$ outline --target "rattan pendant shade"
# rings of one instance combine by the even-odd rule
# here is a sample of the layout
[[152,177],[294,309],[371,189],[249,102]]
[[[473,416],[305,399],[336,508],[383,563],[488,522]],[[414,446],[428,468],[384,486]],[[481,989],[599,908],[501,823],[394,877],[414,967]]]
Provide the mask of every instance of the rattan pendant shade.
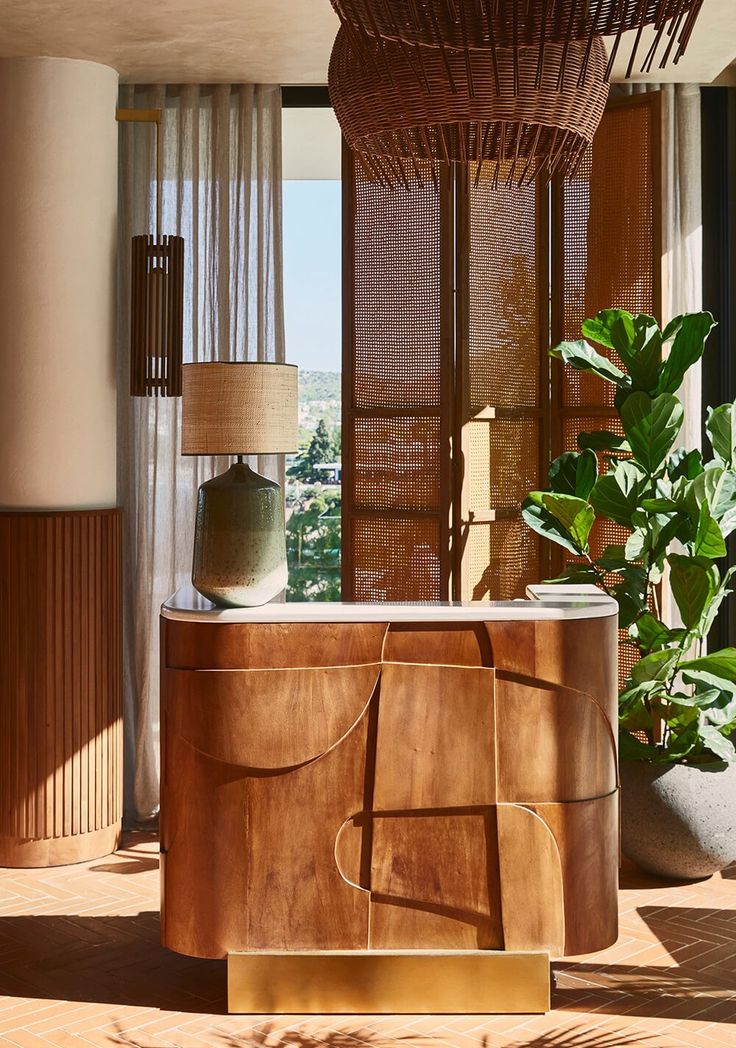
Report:
[[[671,57],[677,62],[687,46],[703,0],[331,0],[341,22],[330,62],[329,81],[331,101],[347,142],[359,158],[367,175],[392,185],[399,181],[409,187],[409,174],[420,175],[418,160],[480,164],[476,177],[481,178],[487,161],[494,162],[493,178],[521,184],[538,176],[573,172],[592,139],[605,107],[608,80],[624,32],[635,31],[627,76],[631,74],[645,28],[654,28],[642,68],[648,71],[659,54],[661,68]],[[614,39],[610,55],[606,53],[603,36]]]
[[[671,59],[676,63],[684,53],[704,0],[332,0],[333,7],[352,38],[353,46],[358,49],[367,36],[379,41],[402,42],[412,48],[433,47],[448,51],[487,50],[547,42],[586,41],[590,44],[596,36],[605,36],[613,41],[605,76],[608,80],[624,32],[636,30],[626,76],[632,76],[640,46],[643,29],[653,27],[654,36],[650,46],[642,54],[641,72],[649,72],[658,56],[660,69]],[[415,53],[416,63],[421,66],[421,54]]]
[[[419,174],[416,160],[463,163],[489,161],[495,165],[491,177],[519,183],[530,181],[538,174],[568,173],[575,168],[592,139],[604,111],[608,90],[605,80],[606,54],[602,40],[536,44],[490,51],[457,51],[428,47],[422,49],[423,80],[418,78],[410,50],[400,42],[366,37],[361,52],[356,52],[351,31],[341,26],[333,49],[329,73],[330,97],[347,142],[361,160],[368,175],[390,184],[408,182],[407,173]],[[566,74],[560,77],[563,54]]]

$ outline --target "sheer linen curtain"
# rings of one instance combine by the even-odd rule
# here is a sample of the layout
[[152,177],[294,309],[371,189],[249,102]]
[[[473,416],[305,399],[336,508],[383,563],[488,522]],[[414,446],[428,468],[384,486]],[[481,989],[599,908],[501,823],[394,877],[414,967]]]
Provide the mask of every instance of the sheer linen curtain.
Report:
[[[122,86],[119,105],[126,108],[161,109],[162,195],[162,233],[182,235],[185,243],[184,361],[284,361],[281,158],[281,98],[279,86],[228,85]],[[159,800],[159,611],[162,601],[190,579],[196,494],[199,484],[227,467],[227,460],[180,456],[181,399],[129,397],[130,237],[155,230],[155,132],[151,124],[120,124],[119,347],[118,489],[125,512],[124,565],[124,678],[126,741],[126,818],[140,822],[156,816]],[[261,472],[283,483],[283,456],[267,456],[252,463]]]

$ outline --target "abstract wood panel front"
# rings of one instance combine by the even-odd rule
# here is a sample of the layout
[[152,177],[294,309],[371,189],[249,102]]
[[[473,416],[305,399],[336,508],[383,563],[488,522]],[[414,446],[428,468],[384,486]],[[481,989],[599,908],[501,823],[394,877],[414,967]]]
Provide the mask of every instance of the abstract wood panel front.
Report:
[[[605,618],[559,622],[380,623],[324,624],[325,644],[318,644],[320,624],[212,624],[164,620],[162,850],[164,857],[163,943],[179,952],[207,957],[252,950],[440,949],[544,949],[558,955],[602,948],[616,939],[616,756],[609,685],[615,678],[615,615]],[[586,640],[570,665],[566,630]],[[198,630],[204,627],[203,648],[197,649]]]

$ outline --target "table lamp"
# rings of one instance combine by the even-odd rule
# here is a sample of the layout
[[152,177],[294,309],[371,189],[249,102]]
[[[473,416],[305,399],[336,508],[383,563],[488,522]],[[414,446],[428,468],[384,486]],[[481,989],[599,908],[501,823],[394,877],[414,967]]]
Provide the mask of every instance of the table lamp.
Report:
[[298,450],[297,366],[284,364],[215,362],[183,365],[182,455],[236,455],[238,460],[224,473],[202,484],[198,490],[192,576],[193,586],[204,596],[220,606],[249,607],[266,604],[287,586],[284,501],[281,486],[252,470],[242,459],[246,454],[276,454]]

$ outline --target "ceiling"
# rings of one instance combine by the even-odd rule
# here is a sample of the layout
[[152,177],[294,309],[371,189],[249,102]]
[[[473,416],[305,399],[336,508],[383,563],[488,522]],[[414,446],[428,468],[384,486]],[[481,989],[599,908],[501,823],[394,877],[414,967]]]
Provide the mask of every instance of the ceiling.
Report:
[[[297,84],[324,84],[337,21],[328,0],[110,0],[0,0],[0,57],[43,55],[93,60],[114,66],[124,80],[136,82],[243,82]],[[680,64],[638,79],[711,82],[736,58],[736,0],[706,0],[688,52]],[[623,76],[628,51],[623,46],[613,79]],[[645,53],[646,41],[642,42],[640,53]]]

